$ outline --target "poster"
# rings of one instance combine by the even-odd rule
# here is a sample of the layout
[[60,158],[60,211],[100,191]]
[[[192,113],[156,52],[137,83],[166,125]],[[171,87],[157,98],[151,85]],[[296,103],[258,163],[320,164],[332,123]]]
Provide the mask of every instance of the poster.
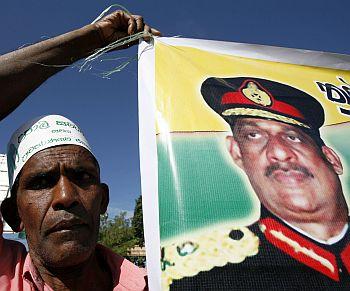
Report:
[[350,287],[350,235],[348,225],[350,145],[350,56],[283,48],[212,41],[174,38],[157,38],[153,46],[143,42],[139,48],[139,109],[141,176],[148,274],[150,290],[220,290],[268,288],[293,288]]

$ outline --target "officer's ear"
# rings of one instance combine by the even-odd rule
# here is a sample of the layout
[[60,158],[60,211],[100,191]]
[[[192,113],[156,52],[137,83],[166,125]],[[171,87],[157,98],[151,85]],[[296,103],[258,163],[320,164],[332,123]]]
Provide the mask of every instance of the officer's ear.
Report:
[[329,163],[330,163],[334,170],[337,175],[339,175],[343,174],[343,167],[340,159],[336,152],[330,148],[326,146],[322,146],[322,151],[325,157]]
[[6,198],[1,204],[1,212],[4,219],[7,223],[12,229],[13,231],[18,232],[22,231],[24,228],[24,226],[19,216],[18,211],[16,199],[15,197],[9,197],[11,198]]
[[243,164],[241,152],[238,144],[234,138],[233,136],[227,136],[226,138],[226,142],[227,148],[232,158],[236,165],[242,169],[244,169],[243,166]]
[[100,214],[102,214],[106,213],[109,202],[109,188],[107,184],[103,183],[100,184],[101,189],[101,193],[102,197],[101,201]]

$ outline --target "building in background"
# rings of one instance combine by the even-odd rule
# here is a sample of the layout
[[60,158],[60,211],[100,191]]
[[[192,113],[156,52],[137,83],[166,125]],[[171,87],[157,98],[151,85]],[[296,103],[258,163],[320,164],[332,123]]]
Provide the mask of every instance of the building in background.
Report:
[[[9,188],[8,174],[7,165],[7,156],[4,154],[0,154],[0,205],[5,198],[6,198]],[[18,241],[24,244],[28,251],[28,247],[27,242],[25,236],[25,232],[17,233],[13,232],[9,225],[3,220],[4,227],[3,232],[3,234],[4,238]]]
[[[5,154],[0,154],[0,204],[6,197],[8,192],[9,186],[8,176],[7,165],[7,158]],[[3,221],[4,223],[4,233],[13,233],[13,232],[9,226]]]

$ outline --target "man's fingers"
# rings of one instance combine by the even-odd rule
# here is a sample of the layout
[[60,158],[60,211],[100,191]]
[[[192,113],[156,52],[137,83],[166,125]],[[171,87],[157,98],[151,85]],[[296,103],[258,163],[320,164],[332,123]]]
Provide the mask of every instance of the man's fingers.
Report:
[[152,28],[151,29],[151,34],[155,36],[162,36],[161,32],[156,29]]
[[136,28],[137,32],[139,32],[143,31],[145,26],[144,21],[142,16],[137,15],[133,15],[136,21]]
[[[130,15],[130,18],[133,18],[134,22],[131,23],[136,23],[135,29],[133,31],[133,33],[140,32],[144,31],[147,36],[147,34],[151,34],[157,36],[161,36],[161,33],[157,30],[144,23],[144,20],[142,16],[138,15]],[[146,37],[145,40],[149,40],[149,37]],[[130,19],[129,22],[131,22]],[[134,28],[134,26],[132,27]]]
[[[138,15],[132,15],[124,11],[119,10],[112,13],[95,23],[101,36],[102,41],[103,45],[105,45],[129,35],[130,36],[136,33],[140,32],[144,32],[145,35],[144,40],[149,41],[151,37],[149,35],[161,36],[161,33],[157,30],[145,24],[142,16]],[[122,48],[128,47],[137,43],[136,41]]]
[[136,31],[137,26],[135,18],[134,19],[133,15],[129,15],[128,26],[128,35],[131,35],[135,33]]
[[144,35],[143,39],[146,41],[149,41],[150,39],[151,29],[148,25],[144,25],[144,30],[143,28]]

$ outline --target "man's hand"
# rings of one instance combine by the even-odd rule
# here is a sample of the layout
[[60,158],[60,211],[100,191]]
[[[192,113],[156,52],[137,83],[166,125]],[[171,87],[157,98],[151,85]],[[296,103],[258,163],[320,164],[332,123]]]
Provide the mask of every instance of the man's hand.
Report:
[[[87,56],[95,50],[99,48],[129,35],[143,31],[157,36],[161,35],[159,31],[151,28],[143,22],[143,17],[135,15],[130,15],[122,11],[115,11],[92,25],[88,25],[82,28],[35,44],[7,54],[0,57],[0,120],[7,116],[13,110],[33,91],[42,84],[45,80],[73,62]],[[3,226],[1,212],[0,210],[0,239],[2,238]],[[3,202],[2,206],[5,207],[6,203]]]
[[[142,31],[146,33],[144,38],[146,41],[149,40],[148,33],[156,36],[160,36],[161,34],[159,31],[151,27],[144,23],[142,16],[129,14],[124,11],[119,10],[112,13],[98,21],[95,24],[98,29],[103,45],[106,45],[120,39]],[[138,42],[134,42],[133,44]]]
[[[121,38],[143,31],[147,34],[144,39],[149,41],[149,33],[156,36],[160,36],[160,32],[145,24],[142,17],[137,15],[131,15],[123,11],[116,11],[92,24],[87,25],[81,28],[38,43],[23,48],[0,57],[0,120],[7,116],[13,110],[32,92],[51,76],[79,59],[86,57],[93,53],[98,49],[103,47]],[[119,49],[124,49],[139,42],[136,40],[125,45],[119,47]]]

